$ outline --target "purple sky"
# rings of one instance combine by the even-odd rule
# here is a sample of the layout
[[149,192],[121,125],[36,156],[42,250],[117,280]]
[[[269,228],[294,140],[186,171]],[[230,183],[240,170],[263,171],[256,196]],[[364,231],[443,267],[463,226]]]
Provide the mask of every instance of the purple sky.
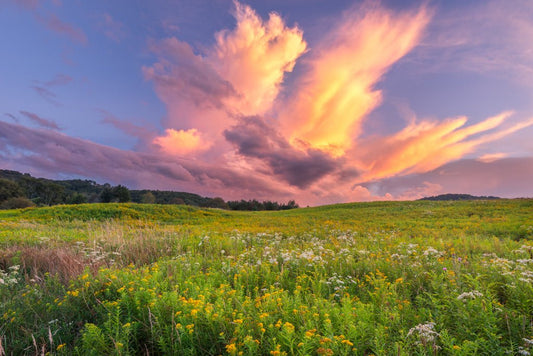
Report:
[[85,178],[137,188],[185,191],[228,199],[295,200],[303,205],[379,199],[410,199],[445,193],[464,193],[510,197],[533,197],[533,30],[533,4],[530,0],[448,1],[361,1],[279,0],[236,2],[228,0],[93,0],[1,0],[0,5],[0,27],[2,50],[0,73],[0,168],[16,170],[54,179]]

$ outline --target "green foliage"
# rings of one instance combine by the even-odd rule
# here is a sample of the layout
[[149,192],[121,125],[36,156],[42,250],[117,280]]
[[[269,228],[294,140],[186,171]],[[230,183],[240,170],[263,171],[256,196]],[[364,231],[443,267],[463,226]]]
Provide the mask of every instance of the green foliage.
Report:
[[23,194],[22,190],[18,184],[10,180],[2,178],[0,178],[0,202],[2,202],[11,198],[21,197]]
[[151,204],[191,205],[191,206],[239,210],[282,210],[298,208],[298,206],[294,201],[290,201],[286,204],[281,204],[269,201],[259,202],[255,200],[226,203],[222,198],[218,197],[213,198],[203,197],[196,194],[184,192],[149,190],[130,190],[126,187],[121,185],[113,187],[107,183],[102,185],[90,180],[75,179],[71,180],[52,180],[41,178],[35,178],[30,175],[8,170],[0,170],[0,202],[9,198],[25,196],[40,206],[63,204],[104,203],[118,202],[123,203],[132,201],[136,203]]
[[421,198],[420,200],[439,201],[451,201],[472,200],[489,200],[500,199],[499,197],[491,196],[475,196],[468,194],[442,194],[440,195],[434,196]]
[[150,192],[147,192],[142,195],[141,200],[140,202],[144,204],[155,204],[156,200],[154,194]]
[[[425,355],[523,354],[533,352],[533,211],[525,200],[501,200],[486,202],[384,202],[348,204],[274,212],[236,212],[167,205],[137,204],[86,204],[0,212],[0,240],[5,250],[18,251],[1,261],[0,288],[0,337],[7,354],[44,353],[95,355],[161,354],[184,355]],[[28,243],[55,249],[58,256],[77,256],[87,269],[65,283],[60,276],[35,274],[34,263],[27,263]]]
[[294,200],[290,200],[287,204],[281,204],[277,202],[270,201],[266,201],[260,202],[256,200],[249,200],[247,201],[243,200],[238,201],[228,201],[227,205],[230,209],[235,210],[261,211],[268,210],[286,210],[300,208]]
[[74,193],[66,200],[66,204],[84,204],[88,202],[88,201],[87,197],[83,194],[78,193]]
[[15,198],[10,198],[0,203],[0,209],[21,209],[35,206],[35,204],[30,200],[26,198],[22,197],[13,197]]

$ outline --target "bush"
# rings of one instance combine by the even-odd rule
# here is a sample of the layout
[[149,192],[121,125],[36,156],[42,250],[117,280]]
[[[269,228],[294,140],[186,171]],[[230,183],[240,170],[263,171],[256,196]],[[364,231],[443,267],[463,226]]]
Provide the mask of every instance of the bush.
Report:
[[5,201],[0,204],[0,209],[19,209],[24,208],[36,206],[35,205],[31,200],[23,197],[14,197],[16,198],[11,198]]

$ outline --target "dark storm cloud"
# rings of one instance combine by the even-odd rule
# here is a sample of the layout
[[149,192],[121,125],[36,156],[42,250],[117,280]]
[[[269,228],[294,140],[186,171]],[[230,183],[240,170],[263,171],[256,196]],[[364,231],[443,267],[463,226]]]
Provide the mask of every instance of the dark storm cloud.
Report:
[[273,128],[269,126],[260,117],[254,116],[241,119],[239,123],[224,132],[225,138],[230,142],[235,145],[238,153],[244,156],[260,159],[266,163],[272,170],[274,174],[281,177],[290,184],[303,189],[323,177],[333,172],[339,167],[341,163],[320,150],[310,149],[303,151],[294,148],[277,132]]

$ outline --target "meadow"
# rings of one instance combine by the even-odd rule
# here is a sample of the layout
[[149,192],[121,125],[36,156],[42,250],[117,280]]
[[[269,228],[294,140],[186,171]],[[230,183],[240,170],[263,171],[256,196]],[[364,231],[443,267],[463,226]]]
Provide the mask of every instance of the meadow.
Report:
[[131,204],[93,204],[0,211],[0,355],[275,355],[528,355],[533,352],[533,200],[525,199],[452,202],[383,202],[344,204],[276,212],[240,212],[169,205]]

